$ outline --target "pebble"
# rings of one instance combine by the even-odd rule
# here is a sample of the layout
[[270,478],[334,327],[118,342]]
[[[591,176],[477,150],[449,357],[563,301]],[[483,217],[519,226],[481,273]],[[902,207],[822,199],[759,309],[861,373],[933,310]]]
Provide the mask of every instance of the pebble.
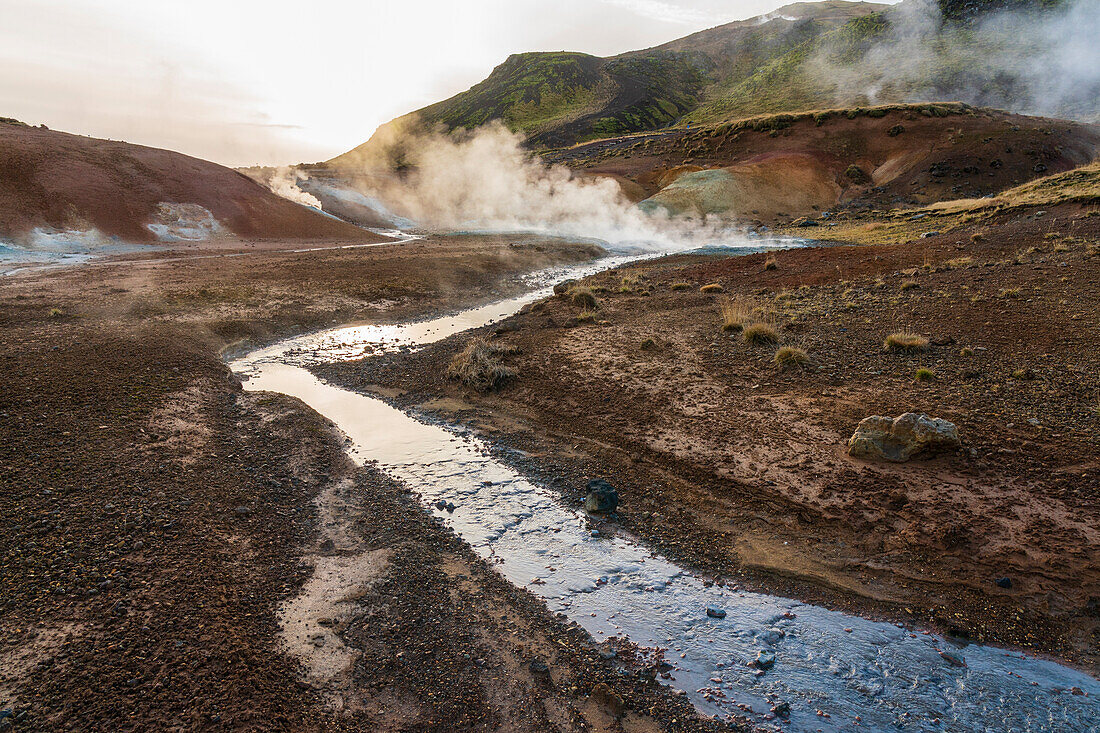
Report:
[[774,645],[784,638],[786,634],[782,629],[772,628],[764,632],[761,636],[761,640],[765,643],[770,645]]
[[706,615],[709,617],[719,619],[725,618],[727,614],[725,610],[721,608],[713,606],[708,606],[706,609]]

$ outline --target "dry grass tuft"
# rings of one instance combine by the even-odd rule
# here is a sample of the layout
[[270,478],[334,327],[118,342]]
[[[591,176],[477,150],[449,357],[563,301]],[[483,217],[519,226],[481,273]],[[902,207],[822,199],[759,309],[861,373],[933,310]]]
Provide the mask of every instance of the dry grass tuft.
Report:
[[921,382],[933,381],[936,377],[934,371],[928,368],[923,367],[916,369],[915,376],[916,381]]
[[901,291],[906,291],[915,289],[919,289],[921,287],[919,283],[915,281],[910,280],[902,283],[901,286]]
[[765,345],[777,343],[779,340],[779,335],[776,329],[772,326],[768,324],[760,322],[748,323],[743,325],[742,334],[744,341],[752,345]]
[[968,257],[962,257],[949,260],[945,263],[950,269],[958,269],[972,265],[974,261],[972,257],[966,256]]
[[503,357],[516,352],[514,348],[492,343],[483,338],[475,338],[468,343],[466,347],[452,358],[447,373],[448,377],[480,391],[490,391],[499,388],[516,376],[515,371],[503,364]]
[[592,290],[587,287],[581,286],[575,286],[568,291],[568,296],[570,300],[574,305],[579,306],[587,310],[594,310],[598,308],[598,302]]
[[770,256],[765,260],[764,269],[767,270],[777,270],[777,261],[774,256]]
[[999,294],[1001,298],[1015,298],[1019,297],[1020,293],[1020,288],[1012,288],[1002,289]]
[[682,282],[676,282],[670,286],[672,290],[677,291],[689,290],[693,287],[690,283]]
[[788,346],[778,348],[774,356],[774,362],[779,366],[785,368],[799,366],[803,366],[808,363],[809,359],[808,354],[803,350],[799,348]]
[[723,285],[716,283],[711,283],[701,287],[699,292],[706,293],[719,293],[724,291]]
[[726,298],[721,303],[722,330],[728,332],[741,331],[747,322],[752,321],[752,308],[747,304],[741,301],[730,298]]
[[888,335],[885,340],[884,345],[885,348],[893,351],[908,352],[926,351],[929,345],[929,340],[919,334],[911,332],[896,332]]

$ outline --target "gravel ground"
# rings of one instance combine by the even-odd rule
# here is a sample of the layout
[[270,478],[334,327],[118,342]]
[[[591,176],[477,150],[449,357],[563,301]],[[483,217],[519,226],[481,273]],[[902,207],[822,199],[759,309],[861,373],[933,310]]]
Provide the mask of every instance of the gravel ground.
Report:
[[[445,366],[470,338],[461,335],[415,354],[316,368],[325,378],[362,390],[384,385],[395,402],[475,426],[500,444],[523,448],[570,505],[587,476],[608,477],[620,490],[619,524],[699,570],[756,588],[984,641],[1050,654],[1095,671],[1100,663],[1100,527],[1097,357],[1100,219],[1095,206],[1018,209],[954,222],[952,230],[895,245],[821,247],[768,255],[664,258],[588,278],[600,307],[590,316],[564,298],[553,298],[483,332],[515,352],[504,361],[518,376],[497,392],[480,393],[446,379]],[[851,459],[844,447],[860,419],[875,414],[896,416],[912,409],[956,422],[964,443],[959,451],[904,465]],[[779,344],[753,347],[721,329],[720,303],[731,296],[777,329]],[[930,342],[920,353],[895,353],[883,348],[887,333],[914,330]],[[773,362],[778,345],[805,349],[809,362],[786,369]],[[708,283],[722,286],[722,293],[699,292]]]
[[[0,435],[0,482],[5,524],[0,547],[0,729],[28,730],[698,730],[711,728],[681,699],[641,677],[629,651],[606,660],[584,634],[557,619],[529,595],[504,583],[467,548],[420,510],[407,492],[370,469],[353,468],[333,427],[295,400],[242,391],[219,357],[221,351],[343,321],[397,320],[459,308],[515,292],[513,273],[592,257],[592,247],[545,240],[464,237],[306,254],[251,247],[247,257],[162,259],[28,274],[0,281]],[[353,583],[337,598],[310,598],[330,567],[354,568]],[[337,617],[318,616],[325,603],[341,609]],[[299,629],[323,630],[302,640]]]

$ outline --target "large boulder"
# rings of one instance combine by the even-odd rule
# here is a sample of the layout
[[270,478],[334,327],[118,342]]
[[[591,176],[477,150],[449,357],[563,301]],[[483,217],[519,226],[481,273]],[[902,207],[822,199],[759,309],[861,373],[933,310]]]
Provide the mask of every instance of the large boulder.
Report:
[[949,421],[916,413],[906,413],[895,419],[882,416],[872,416],[861,421],[848,443],[848,452],[851,456],[901,462],[956,448],[961,444],[956,426]]
[[609,483],[602,479],[593,479],[588,482],[585,503],[585,510],[591,513],[610,513],[615,511],[619,502],[619,497],[615,488]]

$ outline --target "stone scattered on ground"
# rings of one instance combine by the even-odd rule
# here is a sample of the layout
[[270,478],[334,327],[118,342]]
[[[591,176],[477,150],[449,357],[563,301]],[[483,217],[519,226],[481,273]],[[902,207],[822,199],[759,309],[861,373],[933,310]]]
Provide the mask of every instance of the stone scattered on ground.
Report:
[[880,459],[895,462],[904,462],[914,458],[927,456],[959,447],[960,441],[956,425],[946,420],[909,412],[895,419],[883,416],[871,416],[861,421],[852,437],[848,440],[848,453],[854,457]]
[[604,479],[593,479],[588,482],[585,503],[585,510],[591,513],[610,513],[615,511],[619,502],[619,497],[616,489]]

